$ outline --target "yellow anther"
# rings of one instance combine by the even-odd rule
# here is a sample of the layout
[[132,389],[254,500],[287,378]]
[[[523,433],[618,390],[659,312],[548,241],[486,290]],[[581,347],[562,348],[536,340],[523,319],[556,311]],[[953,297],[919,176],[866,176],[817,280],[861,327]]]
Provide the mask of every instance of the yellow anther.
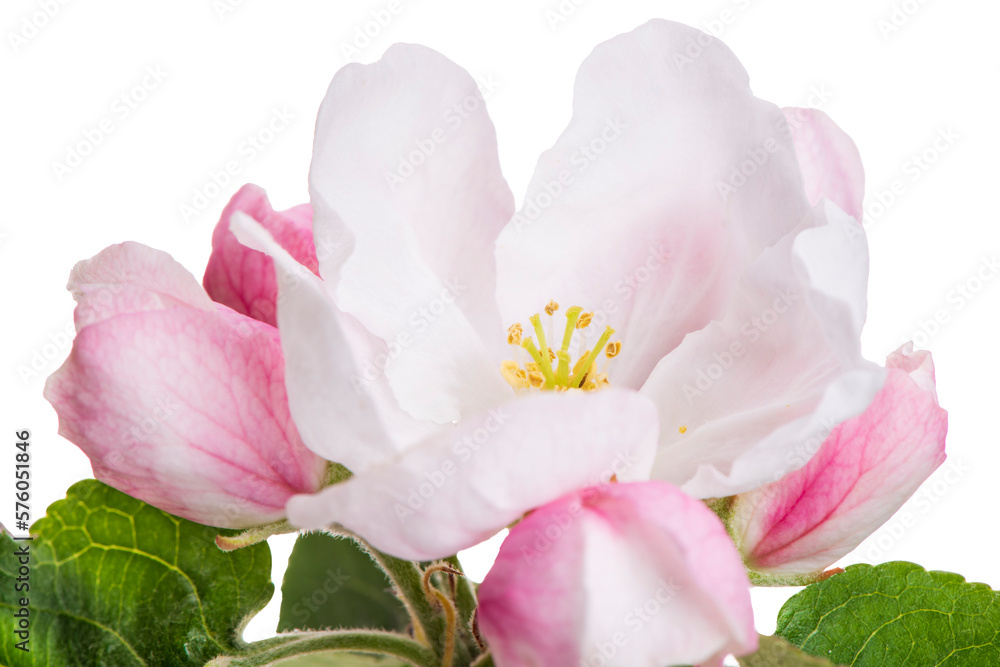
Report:
[[541,373],[546,381],[546,385],[549,386],[554,383],[554,377],[552,374],[551,364],[547,354],[548,351],[546,347],[546,353],[544,357],[535,344],[533,339],[529,337],[522,340],[522,346],[529,354],[537,365]]
[[537,388],[541,388],[545,383],[545,379],[541,372],[536,371],[532,371],[527,373],[527,383],[532,387]]
[[516,389],[528,389],[528,383],[523,370],[518,366],[516,361],[512,361],[508,360],[500,364],[500,373],[510,386]]
[[687,427],[686,426],[682,426],[678,429],[680,434],[682,434],[686,433],[687,429]]
[[508,360],[501,363],[501,372],[504,379],[515,389],[523,389],[528,388],[529,384],[526,378],[526,374],[515,361]]
[[581,313],[575,325],[577,329],[582,329],[587,327],[591,322],[593,318],[594,312],[585,312]]
[[619,339],[608,344],[605,349],[605,354],[609,359],[614,357],[618,355],[621,349],[621,342]]
[[508,328],[508,343],[514,345],[520,345],[523,333],[523,326],[519,323],[515,323]]
[[559,304],[553,300],[550,300],[548,304],[546,305],[544,309],[547,315],[552,316],[559,308]]
[[548,354],[550,362],[555,361],[557,356],[555,352],[550,348],[548,350]]

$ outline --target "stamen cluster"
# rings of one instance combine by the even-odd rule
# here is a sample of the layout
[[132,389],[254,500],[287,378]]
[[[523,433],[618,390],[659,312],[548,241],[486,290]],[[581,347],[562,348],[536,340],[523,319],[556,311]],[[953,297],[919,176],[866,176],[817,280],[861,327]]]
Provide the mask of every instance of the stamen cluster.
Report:
[[[621,340],[608,343],[615,330],[606,326],[593,348],[583,350],[574,364],[570,351],[570,347],[575,330],[585,330],[592,322],[593,312],[584,312],[580,306],[572,306],[565,311],[566,323],[560,347],[556,350],[549,347],[540,314],[536,313],[529,318],[536,338],[525,336],[522,323],[514,323],[508,330],[508,343],[515,348],[515,360],[504,361],[500,367],[504,379],[517,391],[532,389],[559,391],[577,390],[592,391],[609,386],[607,368],[611,359],[618,355],[621,349]],[[552,317],[559,308],[559,304],[551,300],[543,309],[549,318],[551,332]],[[599,371],[596,360],[603,350],[606,360]],[[521,349],[527,351],[531,361],[521,364]]]

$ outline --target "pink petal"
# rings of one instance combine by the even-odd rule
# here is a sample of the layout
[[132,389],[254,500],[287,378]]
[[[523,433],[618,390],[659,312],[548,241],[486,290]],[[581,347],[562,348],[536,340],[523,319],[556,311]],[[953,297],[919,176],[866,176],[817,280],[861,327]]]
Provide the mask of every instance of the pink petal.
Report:
[[526,512],[569,491],[616,476],[620,479],[645,479],[655,446],[657,427],[653,405],[632,391],[608,390],[593,393],[552,394],[514,400],[475,417],[464,420],[381,465],[374,466],[346,482],[325,489],[317,495],[292,497],[287,509],[291,523],[310,530],[338,523],[362,536],[378,549],[405,559],[426,560],[443,557],[483,541]]
[[632,484],[612,484],[571,493],[530,514],[510,531],[491,570],[479,588],[479,625],[498,664],[509,667],[590,664],[656,667],[721,660],[727,653],[744,654],[757,649],[748,581],[737,553],[719,519],[702,504],[664,482],[645,482]]
[[603,43],[584,61],[577,76],[572,121],[553,147],[541,156],[522,208],[497,239],[498,300],[505,325],[524,320],[550,299],[594,311],[598,326],[612,325],[623,342],[622,352],[611,367],[611,383],[638,389],[658,361],[691,333],[720,315],[743,270],[758,254],[796,226],[808,210],[792,145],[779,108],[752,96],[746,71],[725,44],[688,26],[655,19],[629,33]]
[[472,76],[434,51],[415,45],[395,45],[374,65],[347,65],[335,75],[319,113],[309,188],[315,212],[315,242],[335,249],[320,262],[321,274],[335,294],[337,305],[388,345],[398,344],[406,349],[384,370],[399,406],[414,417],[444,424],[479,412],[511,395],[497,369],[496,354],[506,343],[506,334],[496,311],[493,245],[497,234],[513,212],[513,198],[500,172],[495,132]]
[[164,510],[204,524],[241,529],[282,519],[288,497],[317,490],[322,482],[326,464],[303,446],[289,414],[283,382],[283,363],[276,329],[218,306],[212,313],[180,305],[160,310],[122,314],[85,327],[78,334],[68,361],[48,379],[45,395],[60,417],[60,434],[79,446],[91,459],[95,477],[120,490]]
[[736,530],[749,566],[768,573],[808,573],[820,571],[851,551],[901,507],[925,479],[944,461],[947,412],[939,407],[933,383],[933,367],[929,352],[913,352],[912,344],[906,344],[887,359],[888,375],[884,386],[864,413],[839,425],[805,466],[775,483],[738,497],[732,527]]
[[863,412],[884,383],[884,371],[861,356],[860,334],[866,315],[868,255],[864,234],[856,222],[828,201],[817,206],[810,221],[765,252],[745,273],[724,317],[689,335],[656,368],[641,392],[651,397],[660,409],[661,442],[652,477],[675,483],[697,498],[723,497],[748,491],[776,480],[807,462],[802,449],[818,446],[836,425]]
[[214,312],[215,306],[194,277],[168,254],[135,242],[125,242],[105,249],[92,258],[77,263],[72,270],[67,288],[72,292],[77,303],[74,319],[78,331],[87,326],[122,313],[147,311],[182,305]]
[[829,199],[860,223],[863,215],[864,172],[859,151],[850,137],[833,122],[827,114],[816,109],[796,108],[784,108],[783,112],[787,118],[800,168],[804,178],[806,194],[811,204],[816,205],[822,197]]
[[229,228],[230,219],[236,211],[244,212],[259,222],[290,255],[318,276],[318,263],[312,239],[312,209],[308,203],[280,212],[273,211],[264,189],[248,183],[236,193],[225,208],[213,234],[212,251],[203,280],[205,290],[213,300],[228,306],[237,312],[276,326],[276,310],[277,288],[271,259],[262,253],[240,244]]

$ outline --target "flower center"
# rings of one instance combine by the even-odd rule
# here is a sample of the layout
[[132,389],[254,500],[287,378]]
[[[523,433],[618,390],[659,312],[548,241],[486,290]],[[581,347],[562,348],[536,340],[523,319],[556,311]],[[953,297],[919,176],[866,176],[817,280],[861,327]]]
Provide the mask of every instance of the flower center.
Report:
[[[593,391],[609,386],[607,371],[610,360],[619,354],[621,347],[621,340],[608,342],[615,331],[610,327],[606,327],[592,348],[587,349],[586,332],[593,318],[593,312],[584,312],[580,306],[572,306],[565,311],[566,323],[560,347],[555,349],[549,347],[540,314],[536,313],[529,318],[535,337],[525,336],[522,323],[514,323],[508,330],[508,343],[514,347],[515,359],[504,361],[501,365],[501,372],[505,380],[517,391],[535,389],[540,390],[563,391],[574,390]],[[570,347],[574,334],[579,329],[584,335],[583,343],[578,346],[581,351],[575,363],[570,353]],[[555,301],[549,301],[544,310],[548,317],[550,336],[553,330],[553,315],[560,307]],[[603,350],[605,358],[602,368],[598,369],[597,361]],[[530,359],[522,363],[522,350],[526,351]]]

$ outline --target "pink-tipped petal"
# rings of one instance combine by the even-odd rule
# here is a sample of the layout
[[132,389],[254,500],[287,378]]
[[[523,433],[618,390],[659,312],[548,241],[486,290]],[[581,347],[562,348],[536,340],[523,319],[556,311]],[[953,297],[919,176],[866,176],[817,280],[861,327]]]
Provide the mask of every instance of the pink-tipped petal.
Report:
[[726,654],[747,654],[757,649],[748,582],[738,555],[719,519],[703,505],[663,481],[627,484],[612,484],[574,492],[533,512],[511,529],[489,574],[479,588],[479,625],[498,664],[507,667],[591,664],[652,667],[668,664],[719,663]]
[[212,251],[203,280],[204,289],[214,301],[228,306],[237,312],[272,325],[276,325],[277,286],[271,258],[240,243],[230,229],[230,219],[235,212],[240,211],[257,220],[291,256],[318,276],[318,263],[312,237],[312,209],[308,203],[283,211],[274,211],[263,188],[247,183],[236,193],[224,210],[212,236]]
[[387,344],[403,349],[383,370],[399,406],[414,417],[444,424],[482,411],[511,395],[496,368],[496,353],[504,347],[506,335],[495,306],[494,240],[513,212],[513,198],[500,171],[495,132],[473,77],[432,49],[400,43],[389,48],[381,60],[370,65],[350,64],[336,73],[319,113],[310,174],[310,191],[315,213],[315,243],[337,248],[320,262],[321,273],[340,307]]
[[106,248],[92,258],[77,263],[71,272],[67,287],[77,302],[74,319],[77,330],[123,313],[148,311],[174,306],[187,306],[207,311],[214,311],[215,306],[194,277],[168,254],[135,242],[126,242]]
[[859,151],[850,137],[834,123],[827,114],[816,109],[798,108],[786,108],[782,110],[786,116],[805,185],[805,191],[810,203],[814,205],[824,198],[829,199],[860,223],[863,215],[864,181],[864,171]]
[[923,481],[944,461],[947,414],[938,404],[933,383],[933,366],[929,352],[914,352],[909,343],[888,357],[886,383],[865,412],[839,425],[805,466],[775,483],[738,497],[731,527],[737,535],[749,566],[761,572],[781,574],[805,574],[821,571],[851,551],[888,518],[912,495]]
[[528,511],[577,488],[609,479],[643,479],[647,476],[655,444],[657,426],[654,407],[637,393],[611,389],[603,391],[516,399],[483,414],[462,421],[394,458],[317,494],[292,498],[287,508],[290,521],[301,528],[315,529],[337,523],[360,535],[382,551],[410,560],[427,560],[444,557],[481,542]]
[[572,121],[553,147],[541,155],[522,207],[497,240],[498,302],[507,326],[537,312],[549,299],[595,311],[596,324],[613,326],[624,345],[610,372],[612,384],[638,388],[659,361],[687,335],[719,317],[743,270],[761,251],[797,226],[808,210],[795,154],[780,108],[752,96],[746,71],[724,43],[695,29],[667,21],[655,20],[599,45],[583,63],[576,78]]
[[884,383],[884,371],[861,356],[860,333],[865,320],[868,255],[864,234],[856,222],[828,201],[816,206],[811,220],[765,252],[745,273],[724,317],[691,334],[657,366],[641,392],[652,398],[660,410],[661,442],[652,477],[672,482],[698,498],[723,497],[742,493],[774,481],[809,461],[804,451],[813,452],[836,425],[863,412]]
[[289,413],[283,383],[283,363],[276,329],[218,306],[211,313],[186,306],[123,314],[85,327],[78,334],[69,359],[46,383],[45,395],[60,417],[60,434],[79,446],[91,460],[95,477],[124,492],[164,510],[201,523],[225,528],[244,528],[276,521],[284,517],[284,506],[290,495],[318,490],[327,464],[303,446]]

